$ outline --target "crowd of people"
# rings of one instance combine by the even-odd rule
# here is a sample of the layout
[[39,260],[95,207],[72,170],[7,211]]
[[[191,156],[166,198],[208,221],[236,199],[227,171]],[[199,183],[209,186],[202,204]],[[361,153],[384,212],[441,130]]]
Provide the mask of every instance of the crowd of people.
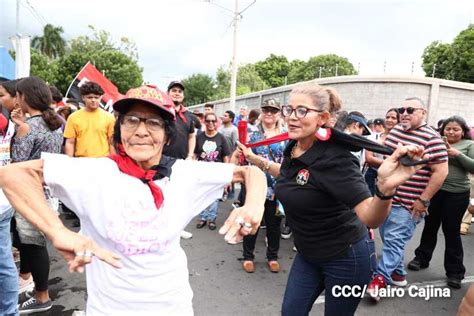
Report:
[[[400,107],[387,106],[385,117],[370,121],[359,111],[342,111],[342,101],[336,90],[314,84],[306,84],[293,88],[285,105],[275,99],[265,99],[258,110],[242,106],[238,115],[229,110],[218,116],[212,104],[206,104],[203,113],[185,108],[185,87],[181,81],[171,81],[165,93],[151,84],[131,89],[113,105],[114,114],[101,109],[102,86],[94,82],[83,83],[80,88],[82,100],[65,100],[58,90],[36,77],[0,82],[0,145],[2,149],[0,175],[0,278],[0,311],[3,316],[48,311],[53,305],[48,293],[49,259],[46,243],[47,237],[65,258],[71,271],[82,271],[87,264],[87,315],[120,314],[130,310],[140,314],[192,314],[192,291],[189,285],[186,256],[180,245],[180,239],[193,237],[183,229],[196,217],[196,228],[215,230],[220,200],[234,199],[234,208],[220,230],[229,244],[242,244],[242,269],[247,273],[254,273],[256,240],[262,226],[266,228],[266,258],[269,272],[280,272],[278,257],[280,238],[293,238],[296,255],[290,271],[281,309],[283,315],[307,315],[319,295],[325,290],[325,315],[354,315],[361,297],[335,297],[331,289],[334,285],[365,286],[372,299],[379,300],[379,289],[390,286],[406,286],[405,249],[420,222],[425,221],[420,243],[407,267],[414,272],[429,266],[441,225],[446,240],[444,264],[448,287],[459,289],[465,273],[461,235],[468,232],[474,206],[470,204],[471,184],[469,174],[474,172],[474,147],[469,126],[463,118],[455,115],[432,127],[426,121],[428,109],[423,101],[415,96],[400,100]],[[341,141],[337,131],[356,141],[362,136],[393,151],[388,155]],[[60,209],[76,218],[82,234],[75,233],[65,227],[58,215]],[[374,228],[379,228],[382,244],[381,257],[376,259]],[[20,267],[18,272],[13,259],[12,246],[19,251]],[[239,139],[241,121],[246,121],[246,139]],[[416,162],[408,166],[399,162],[406,155]],[[471,300],[465,299],[461,308],[470,308]],[[234,195],[236,182],[241,183],[238,197]],[[334,135],[325,138],[322,131]],[[20,292],[25,299],[18,302]]]

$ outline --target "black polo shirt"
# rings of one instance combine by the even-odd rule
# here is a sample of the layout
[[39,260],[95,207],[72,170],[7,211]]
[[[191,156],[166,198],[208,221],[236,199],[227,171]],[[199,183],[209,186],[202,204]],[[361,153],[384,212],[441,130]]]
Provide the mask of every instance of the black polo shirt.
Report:
[[284,152],[284,160],[281,166],[280,174],[275,187],[276,196],[284,207],[288,223],[293,232],[295,246],[302,255],[309,260],[324,260],[333,259],[344,256],[349,246],[364,237],[367,233],[367,229],[361,222],[353,209],[358,203],[372,196],[360,171],[358,161],[348,149],[329,140],[325,142],[318,141],[300,157],[294,159],[290,159],[291,151],[296,142],[291,140]]
[[186,159],[188,155],[188,142],[189,134],[194,133],[194,122],[193,120],[194,114],[186,110],[183,114],[186,119],[186,122],[182,120],[180,116],[176,114],[175,129],[174,133],[170,136],[170,140],[169,145],[164,146],[163,154],[172,157],[180,159]]

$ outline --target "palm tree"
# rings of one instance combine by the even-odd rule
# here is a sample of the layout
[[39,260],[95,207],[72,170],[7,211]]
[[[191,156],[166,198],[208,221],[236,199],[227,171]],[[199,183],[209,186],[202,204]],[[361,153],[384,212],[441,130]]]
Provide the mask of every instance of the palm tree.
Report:
[[53,59],[61,56],[65,53],[66,47],[66,41],[60,36],[64,31],[62,27],[56,27],[48,23],[44,28],[43,32],[43,36],[35,36],[32,40],[32,47],[38,49],[44,54]]

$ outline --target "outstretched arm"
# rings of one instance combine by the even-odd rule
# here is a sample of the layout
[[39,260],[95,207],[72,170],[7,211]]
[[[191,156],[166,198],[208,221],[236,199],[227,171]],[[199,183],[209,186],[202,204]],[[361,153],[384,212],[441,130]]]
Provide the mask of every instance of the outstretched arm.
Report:
[[50,239],[57,250],[61,253],[68,263],[70,271],[82,272],[84,265],[90,263],[92,259],[91,256],[84,256],[83,254],[90,251],[100,259],[116,267],[120,267],[118,256],[106,250],[101,248],[92,240],[82,235],[72,232],[65,227],[57,215],[47,204],[43,191],[43,160],[32,160],[25,162],[12,164],[8,166],[0,168],[0,186],[13,207],[18,212],[41,231]]

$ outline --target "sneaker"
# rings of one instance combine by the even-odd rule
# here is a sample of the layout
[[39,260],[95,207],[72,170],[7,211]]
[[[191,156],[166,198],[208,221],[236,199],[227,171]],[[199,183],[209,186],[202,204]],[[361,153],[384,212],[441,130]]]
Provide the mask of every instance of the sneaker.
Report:
[[402,275],[399,274],[394,271],[391,275],[392,280],[392,284],[400,287],[404,287],[408,284],[406,278],[406,276]]
[[414,271],[418,271],[421,269],[423,269],[428,268],[429,264],[430,263],[421,263],[421,261],[416,257],[408,263],[407,268],[410,270]]
[[193,234],[184,230],[182,230],[180,236],[182,239],[186,239],[187,240],[192,238]]
[[292,234],[291,228],[288,226],[284,226],[281,232],[281,238],[286,240],[290,238]]
[[18,294],[20,294],[27,291],[31,291],[34,289],[35,285],[35,284],[31,275],[30,276],[27,280],[25,280],[21,277],[19,277],[19,287]]
[[449,277],[448,277],[447,281],[447,285],[452,288],[456,289],[460,289],[461,287],[461,280],[457,278]]
[[19,313],[20,315],[25,314],[30,314],[34,313],[47,311],[51,309],[52,307],[52,301],[50,300],[46,301],[48,302],[42,303],[38,302],[34,297],[32,297],[20,305],[18,307]]
[[372,281],[369,284],[367,288],[367,292],[370,296],[370,297],[376,301],[380,300],[379,292],[378,294],[379,289],[384,288],[386,287],[386,283],[382,275],[376,275]]
[[206,220],[201,220],[196,224],[196,228],[199,229],[203,228],[207,223]]

